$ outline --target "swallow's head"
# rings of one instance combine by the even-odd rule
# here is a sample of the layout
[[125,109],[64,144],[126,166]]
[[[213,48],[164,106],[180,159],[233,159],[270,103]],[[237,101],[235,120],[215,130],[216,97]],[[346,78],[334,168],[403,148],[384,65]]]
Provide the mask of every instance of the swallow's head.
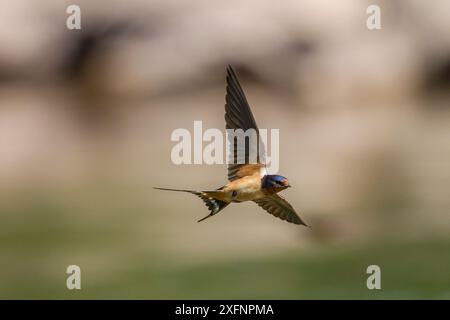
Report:
[[265,175],[263,179],[262,184],[262,188],[271,189],[273,189],[277,191],[277,192],[287,188],[291,186],[290,185],[289,182],[287,178],[279,175]]

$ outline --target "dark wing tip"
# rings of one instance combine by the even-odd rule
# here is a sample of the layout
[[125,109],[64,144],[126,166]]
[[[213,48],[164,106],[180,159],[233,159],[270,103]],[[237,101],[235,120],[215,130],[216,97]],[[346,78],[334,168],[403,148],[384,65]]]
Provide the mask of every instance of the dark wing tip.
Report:
[[288,220],[288,221],[298,225],[302,225],[306,227],[311,228],[311,226],[310,226],[304,222],[296,212],[291,216],[292,220]]
[[269,196],[267,196],[261,199],[253,200],[255,202],[266,211],[276,217],[282,220],[298,225],[302,225],[306,227],[312,228],[304,222],[295,211],[289,203],[282,197],[276,194]]
[[231,65],[229,64],[228,63],[227,70],[227,78],[236,79],[235,81],[237,81],[237,77],[235,72]]
[[310,229],[312,229],[312,227],[304,222],[304,221],[300,219],[298,222],[298,220],[293,222],[295,223],[295,224],[304,226]]

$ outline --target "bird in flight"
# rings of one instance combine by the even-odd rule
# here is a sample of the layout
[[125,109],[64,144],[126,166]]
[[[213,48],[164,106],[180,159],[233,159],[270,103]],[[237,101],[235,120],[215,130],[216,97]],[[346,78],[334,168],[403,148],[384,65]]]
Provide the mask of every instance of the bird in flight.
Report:
[[[240,129],[244,131],[251,130],[256,133],[258,143],[246,143],[245,136],[237,135],[232,136],[233,141],[230,145],[231,151],[231,158],[228,164],[228,177],[229,183],[222,187],[214,190],[199,191],[195,190],[160,188],[154,188],[160,190],[184,192],[194,194],[204,201],[209,210],[210,214],[199,220],[200,222],[218,213],[233,202],[238,203],[246,201],[252,201],[272,215],[288,222],[307,226],[304,221],[300,218],[292,206],[282,197],[278,193],[290,186],[287,178],[279,175],[268,175],[264,161],[265,157],[265,147],[259,136],[259,131],[249,105],[235,73],[231,66],[228,66],[226,79],[227,83],[226,93],[225,118],[227,132]],[[257,157],[252,162],[249,155],[257,153]]]

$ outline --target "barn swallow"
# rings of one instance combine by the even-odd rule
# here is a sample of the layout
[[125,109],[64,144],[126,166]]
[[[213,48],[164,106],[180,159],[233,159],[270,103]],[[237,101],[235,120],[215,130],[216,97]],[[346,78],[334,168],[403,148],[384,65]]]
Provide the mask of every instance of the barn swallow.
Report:
[[229,183],[222,187],[215,190],[198,191],[194,190],[161,188],[154,188],[160,190],[184,192],[194,194],[204,201],[209,210],[210,214],[199,220],[200,222],[218,213],[233,202],[238,203],[246,201],[252,201],[272,215],[288,222],[307,226],[304,221],[300,218],[292,206],[282,197],[278,193],[283,190],[290,187],[288,179],[280,175],[269,175],[264,164],[264,144],[259,138],[259,131],[247,100],[236,75],[232,67],[228,65],[226,81],[227,81],[225,111],[226,129],[241,129],[245,131],[252,128],[258,135],[258,156],[256,161],[249,162],[249,153],[256,145],[250,144],[248,148],[244,148],[245,160],[237,161],[238,155],[237,141],[234,137],[234,146],[231,150],[232,161],[228,165],[228,177]]

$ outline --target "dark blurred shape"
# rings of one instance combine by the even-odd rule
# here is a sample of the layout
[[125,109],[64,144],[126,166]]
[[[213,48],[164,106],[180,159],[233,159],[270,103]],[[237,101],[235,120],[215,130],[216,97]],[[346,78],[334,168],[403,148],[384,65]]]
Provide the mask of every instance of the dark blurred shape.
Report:
[[[450,56],[447,56],[446,58],[431,62],[429,67],[425,69],[425,91],[432,91],[441,92],[445,93],[450,94]],[[446,107],[450,107],[449,103]]]
[[110,45],[116,40],[121,37],[142,36],[147,34],[142,27],[133,22],[124,20],[125,21],[118,21],[102,23],[98,21],[88,27],[70,33],[71,38],[67,39],[69,48],[66,57],[66,61],[62,71],[69,79],[78,79],[84,77],[91,64],[101,59],[102,51],[110,49]]

